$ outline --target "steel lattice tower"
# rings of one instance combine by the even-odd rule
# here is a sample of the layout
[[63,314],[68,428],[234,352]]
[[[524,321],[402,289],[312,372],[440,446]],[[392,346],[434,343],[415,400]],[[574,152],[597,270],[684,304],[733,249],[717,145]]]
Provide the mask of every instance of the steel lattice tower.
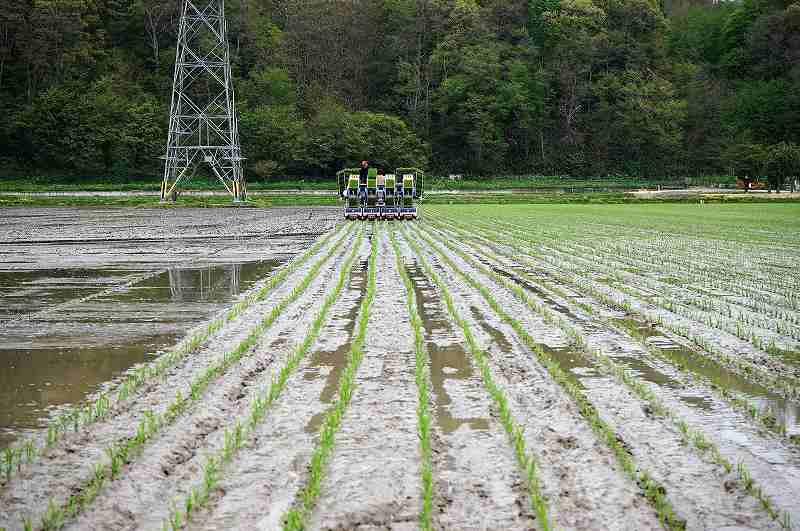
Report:
[[167,147],[161,195],[161,200],[176,199],[179,184],[189,180],[199,164],[206,163],[236,201],[246,199],[246,187],[244,178],[233,87],[231,78],[230,57],[224,0],[184,0],[179,27]]

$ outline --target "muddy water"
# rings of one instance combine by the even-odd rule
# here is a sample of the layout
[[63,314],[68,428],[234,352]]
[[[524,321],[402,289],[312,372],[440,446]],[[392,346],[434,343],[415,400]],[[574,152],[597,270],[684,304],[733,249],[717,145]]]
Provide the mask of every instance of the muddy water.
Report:
[[[489,323],[481,311],[476,306],[470,306],[470,311],[473,317],[502,352],[510,352],[513,348],[510,342],[502,331]],[[486,352],[487,356],[492,355],[488,352]]]
[[[614,321],[630,331],[633,335],[644,338],[659,349],[673,361],[695,374],[706,377],[727,389],[743,395],[758,406],[762,412],[772,414],[779,423],[785,426],[789,435],[800,434],[800,404],[790,401],[760,385],[751,382],[734,372],[674,342],[646,324],[633,319],[621,318]],[[686,396],[682,398],[685,403],[709,410],[709,401],[701,397]]]
[[[628,330],[634,335],[652,342],[671,358],[679,362],[693,372],[720,381],[726,388],[745,394],[761,407],[762,411],[772,413],[780,423],[785,424],[790,435],[796,433],[800,416],[800,409],[797,404],[792,403],[762,387],[749,382],[735,373],[717,365],[691,351],[673,342],[645,324],[629,319],[615,319],[615,322]],[[676,389],[682,388],[682,384],[673,378],[639,358],[631,356],[615,356],[614,361],[624,366],[639,378],[656,385]],[[554,349],[540,345],[552,355],[567,372],[576,377],[574,381],[582,386],[581,377],[597,375],[593,365],[583,354],[567,349]],[[556,301],[544,290],[520,277],[501,268],[491,265],[494,271],[510,279],[533,294],[551,309],[574,321],[580,320],[578,316],[568,308]],[[690,388],[680,396],[681,401],[692,407],[710,411],[713,404],[709,397],[694,394]]]
[[[245,263],[217,264],[191,268],[171,268],[131,287],[27,321],[5,323],[0,332],[0,448],[28,430],[43,426],[52,412],[66,405],[78,403],[106,382],[120,375],[133,365],[146,361],[172,345],[191,327],[207,319],[282,264],[288,257]],[[115,270],[55,270],[2,273],[3,299],[16,300],[16,307],[34,311],[106,288],[115,280],[126,277]],[[18,297],[17,292],[25,292],[28,306]]]
[[[352,346],[353,335],[356,330],[357,320],[362,300],[366,296],[368,276],[368,260],[362,260],[360,265],[356,265],[351,273],[349,284],[349,292],[357,294],[351,308],[343,318],[340,329],[341,333],[348,336],[348,340],[333,351],[318,351],[313,354],[308,365],[303,374],[304,381],[312,381],[318,379],[322,374],[327,373],[325,377],[326,381],[319,398],[322,403],[331,404],[336,400],[340,383],[340,377],[348,362],[348,355]],[[311,417],[305,428],[306,433],[313,434],[318,433],[330,409],[329,407]]]
[[[463,426],[473,430],[489,430],[489,420],[485,417],[466,417],[458,415],[452,408],[453,402],[447,390],[448,384],[470,379],[474,372],[467,353],[457,339],[455,333],[446,316],[440,309],[440,299],[427,277],[417,264],[406,265],[406,270],[413,284],[419,312],[425,332],[426,345],[430,358],[431,384],[436,406],[435,411],[436,423],[445,435],[454,432]],[[449,340],[443,346],[433,338],[445,337]]]

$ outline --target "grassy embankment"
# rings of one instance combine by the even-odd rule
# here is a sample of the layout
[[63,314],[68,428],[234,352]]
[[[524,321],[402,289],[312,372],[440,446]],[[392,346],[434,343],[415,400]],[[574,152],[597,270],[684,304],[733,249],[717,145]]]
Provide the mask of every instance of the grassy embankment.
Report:
[[[646,179],[631,177],[576,178],[561,176],[528,175],[484,176],[480,177],[468,176],[458,180],[452,180],[446,176],[429,175],[425,186],[430,190],[483,191],[512,190],[547,191],[619,191],[640,189],[681,188],[688,186],[721,187],[733,187],[736,183],[735,178],[728,176],[705,176],[689,179],[680,178]],[[160,180],[147,177],[133,179],[112,177],[18,176],[0,176],[0,190],[7,192],[63,192],[86,191],[147,191],[156,192],[160,190]],[[248,182],[248,189],[252,192],[297,190],[314,191],[328,191],[336,189],[335,178],[280,178],[267,181],[252,180]],[[191,190],[221,190],[218,180],[205,177],[194,177],[187,187]]]
[[[669,194],[645,196],[626,193],[638,189],[674,188],[689,185],[732,187],[735,183],[730,177],[705,178],[692,180],[652,181],[630,178],[577,179],[554,176],[510,176],[453,180],[443,177],[432,177],[426,180],[426,190],[432,192],[426,195],[423,204],[551,204],[688,203],[708,202],[747,203],[768,201],[791,202],[799,199],[775,194],[746,194],[729,190],[725,193],[696,192],[680,195]],[[37,177],[29,179],[7,178],[0,180],[0,207],[21,206],[53,206],[200,207],[233,206],[230,198],[224,195],[214,196],[198,196],[187,193],[181,196],[177,203],[161,203],[154,196],[46,196],[18,196],[11,193],[140,191],[155,192],[159,191],[159,182],[151,180],[112,180]],[[248,207],[291,206],[336,206],[341,204],[336,196],[332,194],[333,179],[285,180],[247,183],[251,194],[247,202],[235,206]],[[194,191],[222,191],[219,183],[204,179],[194,179],[189,188]],[[290,194],[294,190],[302,190],[303,194]]]

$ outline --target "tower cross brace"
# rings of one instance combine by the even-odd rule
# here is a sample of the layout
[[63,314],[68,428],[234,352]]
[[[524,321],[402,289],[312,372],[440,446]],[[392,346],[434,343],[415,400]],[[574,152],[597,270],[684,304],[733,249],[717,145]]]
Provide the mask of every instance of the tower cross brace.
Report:
[[246,199],[246,189],[235,105],[235,96],[231,77],[230,58],[224,0],[183,0],[179,26],[167,145],[161,194],[162,201],[175,200],[181,184],[189,181],[200,164],[207,164],[236,202]]

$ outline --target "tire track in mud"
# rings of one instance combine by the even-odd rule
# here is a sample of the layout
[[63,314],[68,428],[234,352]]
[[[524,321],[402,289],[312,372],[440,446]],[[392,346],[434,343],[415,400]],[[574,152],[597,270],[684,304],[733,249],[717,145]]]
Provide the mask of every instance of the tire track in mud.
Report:
[[488,240],[482,235],[477,237],[487,247],[501,253],[508,254],[496,248],[497,242],[502,241],[504,246],[510,246],[517,253],[512,260],[516,263],[524,262],[523,268],[533,268],[546,278],[553,277],[549,282],[554,282],[558,285],[573,286],[578,298],[585,297],[611,309],[612,315],[617,316],[616,309],[622,309],[628,314],[637,316],[648,322],[653,322],[695,345],[695,350],[710,363],[716,364],[750,382],[767,390],[766,394],[778,394],[796,402],[798,395],[796,387],[779,370],[775,374],[776,367],[772,366],[768,368],[753,363],[748,357],[732,356],[689,332],[689,328],[683,329],[681,325],[676,327],[675,323],[683,320],[669,322],[662,320],[662,314],[656,314],[646,309],[639,301],[627,296],[619,297],[616,290],[612,296],[606,287],[599,289],[593,282],[572,271],[568,274],[557,268],[554,264],[547,262],[540,256],[533,257],[518,245],[508,242],[506,238],[497,237],[493,240]]
[[[164,355],[143,366],[129,370],[127,376],[88,405],[74,408],[70,412],[60,415],[49,423],[46,438],[42,435],[35,437],[8,450],[17,460],[17,466],[5,472],[18,472],[23,466],[22,459],[25,454],[25,467],[40,458],[43,451],[48,451],[47,458],[52,461],[58,459],[54,454],[53,444],[68,436],[68,432],[83,430],[88,426],[113,414],[125,413],[133,410],[137,400],[144,396],[159,382],[152,382],[157,377],[165,378],[181,364],[192,364],[202,359],[203,347],[208,352],[208,345],[221,338],[236,323],[245,322],[248,318],[253,319],[259,309],[252,304],[262,303],[267,295],[274,295],[292,283],[285,282],[293,274],[302,274],[308,260],[331,243],[345,228],[331,232],[298,258],[294,259],[263,282],[258,284],[229,309],[222,311],[207,323],[188,331],[184,339]],[[5,482],[0,483],[0,487],[7,485],[10,474],[5,474]],[[117,399],[109,398],[116,393]],[[187,359],[189,353],[194,355]]]
[[[546,263],[550,266],[577,276],[592,285],[592,289],[598,290],[606,296],[617,300],[630,307],[633,312],[654,316],[656,320],[661,321],[672,330],[691,341],[704,350],[714,352],[717,356],[721,351],[728,352],[735,352],[738,366],[744,362],[749,371],[763,372],[766,368],[771,374],[771,378],[779,377],[778,387],[788,396],[797,398],[800,369],[756,347],[750,340],[742,339],[731,333],[657,305],[651,311],[641,295],[642,291],[634,287],[599,283],[595,277],[586,275],[587,268],[591,272],[591,263],[585,259],[551,248],[551,254],[559,254],[557,259],[541,251],[525,253],[530,257]],[[520,236],[521,230],[509,228],[508,232],[515,232],[518,236],[510,236],[515,240],[534,245],[530,235]],[[483,229],[497,233],[497,228],[479,224]],[[503,233],[503,239],[509,238],[508,233]],[[536,240],[536,245],[542,244]]]
[[[271,300],[253,305],[233,322],[222,328],[210,342],[191,356],[184,358],[182,365],[171,368],[161,381],[149,384],[116,415],[74,434],[49,452],[45,461],[36,463],[0,494],[0,526],[22,525],[20,519],[46,507],[49,499],[57,499],[72,494],[94,474],[90,463],[104,462],[105,449],[115,442],[130,436],[131,427],[139,423],[147,411],[163,412],[175,396],[176,389],[185,391],[188,380],[219,360],[217,353],[220,349],[227,353],[248,336],[249,327],[245,326],[249,320],[259,321],[261,314],[269,313],[269,308],[273,306]],[[291,296],[302,282],[301,278],[313,269],[310,263],[300,267],[286,278],[285,282],[269,293],[276,298]],[[212,425],[190,428],[194,432],[213,431],[216,426]],[[325,251],[317,250],[322,255],[344,254],[330,246]],[[204,403],[194,403],[194,408],[202,409]],[[317,286],[325,281],[317,279]],[[177,429],[174,424],[169,430]]]
[[247,529],[276,529],[281,527],[284,514],[305,482],[308,475],[307,462],[313,450],[317,435],[314,426],[330,406],[332,397],[330,389],[336,389],[345,355],[350,349],[359,307],[366,294],[365,247],[363,243],[357,254],[359,261],[350,272],[347,288],[331,308],[331,315],[322,328],[313,350],[288,379],[282,397],[270,408],[268,421],[258,426],[253,435],[212,494],[208,505],[195,515],[189,528],[213,530],[236,528]]
[[379,239],[378,247],[376,295],[370,314],[364,350],[364,357],[356,377],[356,390],[342,422],[321,491],[319,501],[307,524],[307,528],[324,530],[369,528],[388,529],[416,529],[422,502],[419,481],[419,467],[420,459],[416,419],[417,397],[415,382],[415,362],[411,327],[407,314],[397,312],[406,307],[405,292],[395,265],[395,257],[383,227],[375,237]]
[[431,432],[433,487],[432,527],[440,529],[537,529],[536,517],[532,510],[525,478],[520,474],[514,454],[501,425],[494,405],[475,366],[442,302],[442,295],[417,262],[414,250],[410,248],[405,233],[402,248],[407,271],[413,285],[420,315],[425,331],[425,340],[430,359],[431,396],[433,403],[431,410],[433,422]]
[[318,437],[308,465],[309,473],[302,488],[297,494],[291,508],[284,515],[284,531],[301,531],[306,529],[308,519],[317,506],[323,482],[327,477],[328,468],[342,423],[352,401],[357,375],[364,357],[364,348],[370,313],[376,294],[378,239],[375,233],[376,224],[373,222],[370,237],[370,252],[367,269],[367,291],[359,307],[357,326],[352,338],[351,348],[348,353],[345,367],[339,376],[338,394],[335,401],[329,408],[319,429]]
[[[479,254],[472,253],[474,258],[533,293],[549,306],[565,316],[584,321],[588,319],[602,322],[603,330],[612,330],[626,339],[630,338],[644,352],[649,364],[684,385],[700,391],[684,397],[684,401],[704,401],[712,408],[719,410],[719,404],[724,403],[744,417],[743,423],[754,422],[760,428],[765,428],[789,444],[798,445],[797,434],[786,429],[791,416],[800,410],[800,405],[765,386],[751,381],[717,361],[684,345],[682,340],[650,323],[634,320],[627,311],[619,310],[605,298],[597,299],[597,292],[592,292],[591,297],[557,284],[545,274],[530,275],[529,270],[542,271],[539,264],[532,263],[519,255],[498,250],[489,243],[476,239],[476,244],[481,249]],[[578,317],[563,305],[577,300],[576,306],[588,315]],[[725,414],[730,415],[726,408]]]
[[[660,528],[656,513],[639,493],[638,487],[626,478],[616,464],[614,454],[600,442],[592,429],[582,417],[572,399],[563,392],[525,347],[508,324],[494,320],[494,312],[476,291],[465,285],[458,275],[445,266],[433,250],[427,244],[423,250],[447,283],[464,315],[470,313],[477,339],[489,354],[489,363],[497,383],[506,390],[510,408],[523,429],[527,443],[539,456],[542,493],[549,499],[554,528],[582,530],[609,528],[631,530]],[[501,301],[542,344],[563,345],[568,340],[558,331],[548,330],[548,325],[528,312],[511,306],[504,297]],[[464,271],[474,272],[464,265]],[[499,297],[499,290],[492,290]]]
[[162,502],[171,499],[180,508],[180,497],[186,495],[185,487],[203,466],[206,456],[218,451],[225,445],[225,430],[231,430],[234,418],[241,418],[252,406],[259,389],[269,382],[298,344],[292,339],[297,330],[311,327],[315,302],[324,297],[346,257],[342,249],[323,272],[311,284],[306,292],[287,308],[244,358],[223,376],[219,382],[187,411],[181,419],[159,436],[124,476],[120,478],[98,498],[91,508],[74,523],[74,529],[105,529],[158,528],[169,515],[171,508]]
[[[684,439],[676,429],[654,415],[647,405],[642,406],[639,399],[610,377],[585,376],[579,373],[576,377],[608,422],[623,435],[630,449],[657,479],[664,482],[669,497],[675,500],[680,513],[692,523],[705,528],[749,525],[751,529],[773,529],[781,527],[768,518],[755,499],[748,494],[737,481],[736,473],[727,473],[719,466],[693,451],[687,453]],[[776,453],[781,455],[770,471],[763,474],[761,485],[765,493],[785,509],[792,506],[791,495],[797,491],[796,479],[798,469],[797,452],[771,437],[750,428],[747,421],[731,410],[727,404],[714,404],[716,410],[705,412],[703,421],[695,402],[677,397],[683,386],[675,386],[680,375],[668,370],[643,349],[631,348],[631,341],[613,329],[600,329],[585,316],[577,316],[579,309],[569,309],[573,304],[563,300],[554,304],[553,310],[559,312],[588,339],[589,346],[608,352],[611,359],[626,366],[649,385],[669,409],[695,426],[699,425],[706,435],[710,434],[725,455],[734,456],[733,462],[744,461],[752,471],[763,470],[764,463],[753,464],[753,456],[745,456],[729,448],[719,435],[728,432],[728,438],[762,456],[754,460],[775,458]],[[595,363],[578,353],[573,353],[582,358],[582,367],[596,367]],[[441,234],[450,241],[459,241],[455,233],[446,231]],[[499,285],[487,279],[500,292],[504,291]],[[476,275],[486,276],[469,267]],[[789,495],[780,493],[781,489],[786,489]],[[487,255],[478,253],[485,260]]]

